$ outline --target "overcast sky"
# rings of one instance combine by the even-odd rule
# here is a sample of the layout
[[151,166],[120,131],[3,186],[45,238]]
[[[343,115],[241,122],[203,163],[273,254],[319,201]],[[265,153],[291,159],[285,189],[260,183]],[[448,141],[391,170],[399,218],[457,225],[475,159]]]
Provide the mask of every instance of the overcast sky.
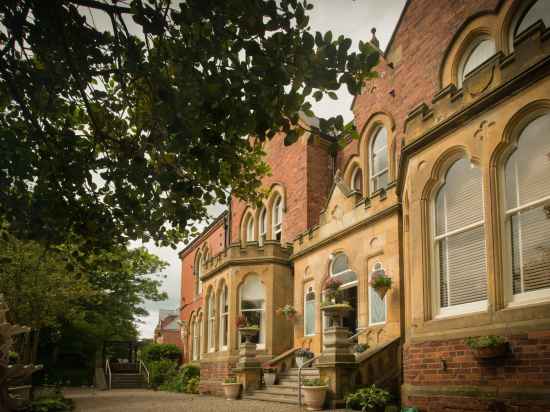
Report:
[[[384,50],[390,38],[406,0],[311,0],[315,7],[310,13],[310,24],[313,31],[325,32],[329,30],[333,32],[333,38],[342,34],[353,39],[352,49],[357,49],[359,40],[367,41],[371,39],[371,27],[377,27],[376,35],[380,42],[381,49]],[[146,307],[149,312],[149,316],[142,319],[138,327],[141,337],[146,338],[151,338],[158,319],[158,309],[174,309],[178,307],[180,298],[180,264],[177,252],[184,246],[182,245],[176,250],[169,248],[160,248],[153,245],[146,245],[150,251],[169,263],[169,265],[165,271],[166,277],[162,289],[168,293],[169,300],[161,302],[147,302]],[[314,105],[314,112],[321,117],[328,117],[339,114],[344,116],[345,121],[352,120],[352,113],[350,109],[352,98],[347,92],[346,88],[342,87],[338,94],[339,99],[335,101],[326,99]],[[210,211],[213,217],[221,212],[221,208],[215,208]]]

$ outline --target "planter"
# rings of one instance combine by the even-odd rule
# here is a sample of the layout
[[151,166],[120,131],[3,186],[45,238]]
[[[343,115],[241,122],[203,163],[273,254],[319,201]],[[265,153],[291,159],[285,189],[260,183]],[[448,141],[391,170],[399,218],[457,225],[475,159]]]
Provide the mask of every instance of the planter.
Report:
[[325,314],[332,322],[333,324],[336,323],[341,326],[342,322],[342,316],[353,309],[349,304],[345,303],[337,303],[333,304],[326,305],[321,307],[321,309]]
[[234,400],[238,399],[239,396],[241,391],[241,384],[239,383],[224,383],[222,384],[223,388],[225,397],[228,400]]
[[311,358],[307,357],[297,356],[295,358],[296,365],[299,369],[300,368]]
[[328,388],[327,386],[302,386],[301,389],[304,395],[304,403],[309,411],[315,411],[322,410],[324,405]]
[[474,356],[478,359],[492,359],[501,357],[505,356],[508,350],[508,342],[504,342],[497,345],[493,346],[472,349]]
[[379,296],[379,297],[383,300],[386,294],[391,287],[387,286],[381,286],[376,288],[375,287],[375,291]]
[[251,343],[251,339],[259,332],[259,328],[255,327],[243,327],[239,328],[239,331],[244,338],[247,343]]
[[266,385],[270,386],[275,385],[277,378],[277,373],[273,372],[267,372],[265,373],[264,374],[264,381]]

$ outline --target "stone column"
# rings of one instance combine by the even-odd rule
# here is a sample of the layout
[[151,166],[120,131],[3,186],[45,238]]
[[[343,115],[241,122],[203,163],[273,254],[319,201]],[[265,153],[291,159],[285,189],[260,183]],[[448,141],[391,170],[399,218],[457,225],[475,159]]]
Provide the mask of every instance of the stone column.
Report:
[[243,384],[243,392],[249,393],[252,392],[259,387],[260,383],[262,367],[260,363],[256,358],[256,343],[245,342],[240,345],[239,356],[239,360],[234,371],[237,377],[239,383]]

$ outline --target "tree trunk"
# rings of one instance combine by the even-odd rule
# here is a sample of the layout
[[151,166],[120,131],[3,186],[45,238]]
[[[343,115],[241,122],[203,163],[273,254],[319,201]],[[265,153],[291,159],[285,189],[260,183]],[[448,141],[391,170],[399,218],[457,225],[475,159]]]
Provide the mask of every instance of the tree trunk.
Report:
[[33,333],[32,346],[30,364],[34,364],[36,363],[38,348],[40,329],[35,329],[30,333]]

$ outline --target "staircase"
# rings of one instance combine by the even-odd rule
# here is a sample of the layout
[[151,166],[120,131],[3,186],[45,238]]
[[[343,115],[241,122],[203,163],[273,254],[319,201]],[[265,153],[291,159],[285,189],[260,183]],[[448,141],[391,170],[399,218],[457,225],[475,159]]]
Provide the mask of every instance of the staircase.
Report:
[[146,380],[142,374],[140,373],[139,364],[135,363],[119,364],[113,363],[110,365],[111,373],[111,389],[133,389],[146,388],[147,384]]
[[[284,373],[279,374],[277,385],[264,386],[261,388],[256,390],[251,394],[243,394],[242,398],[261,401],[276,402],[288,404],[299,404],[298,399],[298,368],[293,368]],[[310,379],[319,378],[319,371],[315,368],[302,368],[302,383],[304,379]]]

